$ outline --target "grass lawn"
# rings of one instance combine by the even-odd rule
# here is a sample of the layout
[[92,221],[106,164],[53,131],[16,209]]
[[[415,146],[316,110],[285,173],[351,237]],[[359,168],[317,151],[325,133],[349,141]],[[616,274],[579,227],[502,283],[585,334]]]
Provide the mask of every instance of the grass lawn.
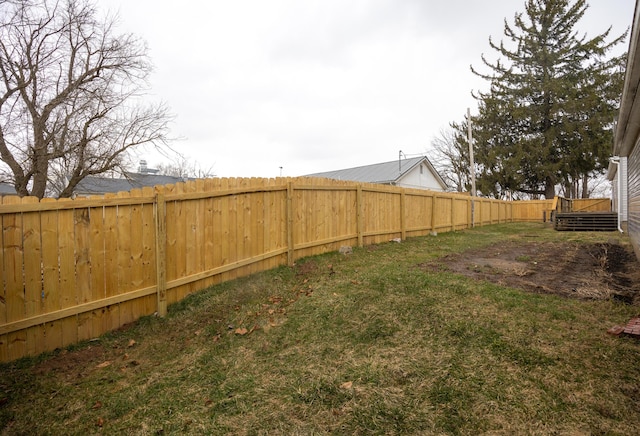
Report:
[[171,307],[167,318],[146,317],[129,328],[62,351],[0,366],[0,433],[4,435],[35,434],[101,434],[126,435],[209,434],[259,435],[356,434],[640,434],[640,341],[607,335],[606,330],[639,314],[639,307],[612,301],[583,300],[520,291],[441,270],[419,267],[443,256],[506,241],[569,241],[580,244],[607,241],[612,233],[562,233],[539,224],[509,224],[484,227],[356,249],[349,256],[333,253],[299,260],[294,268],[284,267],[206,289]]

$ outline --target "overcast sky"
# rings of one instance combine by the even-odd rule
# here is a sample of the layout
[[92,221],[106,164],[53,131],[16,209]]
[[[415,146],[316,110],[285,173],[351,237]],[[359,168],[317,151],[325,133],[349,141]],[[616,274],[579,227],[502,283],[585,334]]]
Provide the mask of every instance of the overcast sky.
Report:
[[[166,102],[175,116],[171,135],[183,138],[172,145],[188,158],[221,177],[261,177],[294,176],[395,160],[401,150],[408,156],[427,152],[434,137],[452,121],[462,121],[468,106],[474,114],[476,106],[470,90],[485,89],[485,83],[470,72],[469,65],[481,66],[481,53],[494,56],[487,39],[502,40],[504,18],[513,23],[514,13],[524,11],[525,0],[184,0],[96,0],[104,11],[118,12],[121,31],[133,32],[146,41],[155,68],[150,83],[152,97]],[[612,35],[618,36],[631,26],[635,0],[589,0],[590,8],[577,29],[592,37],[612,26]],[[144,155],[151,167],[167,161],[150,151]]]

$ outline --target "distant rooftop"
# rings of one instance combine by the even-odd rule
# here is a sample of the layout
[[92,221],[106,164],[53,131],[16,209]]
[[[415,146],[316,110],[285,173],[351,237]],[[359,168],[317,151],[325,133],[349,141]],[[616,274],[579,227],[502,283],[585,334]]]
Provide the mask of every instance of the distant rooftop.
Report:
[[127,173],[125,178],[112,178],[93,176],[86,177],[76,186],[75,193],[78,195],[94,195],[106,193],[112,193],[137,189],[144,187],[152,187],[158,185],[174,184],[188,180],[180,177],[169,176],[153,174]]
[[0,182],[0,196],[5,195],[16,195],[16,191],[13,185],[4,182]]
[[436,176],[437,173],[425,156],[411,158],[381,163],[319,173],[309,174],[308,177],[316,177],[367,183],[392,184],[398,181],[404,175],[425,160]]

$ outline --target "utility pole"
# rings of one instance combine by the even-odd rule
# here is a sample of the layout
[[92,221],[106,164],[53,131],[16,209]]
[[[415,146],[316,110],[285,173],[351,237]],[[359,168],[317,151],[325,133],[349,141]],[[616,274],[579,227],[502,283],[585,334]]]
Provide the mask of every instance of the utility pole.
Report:
[[474,197],[476,197],[475,165],[474,160],[473,138],[472,135],[472,124],[470,112],[470,108],[467,108],[468,132],[469,155],[470,163],[471,189],[471,224],[474,228]]

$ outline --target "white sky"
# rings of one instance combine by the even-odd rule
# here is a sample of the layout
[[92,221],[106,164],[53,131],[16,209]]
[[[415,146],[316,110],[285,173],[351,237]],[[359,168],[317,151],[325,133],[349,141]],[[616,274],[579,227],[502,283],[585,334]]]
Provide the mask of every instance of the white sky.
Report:
[[[433,138],[452,121],[462,121],[469,106],[473,114],[477,105],[469,92],[485,88],[485,82],[471,74],[469,66],[481,67],[481,53],[496,58],[487,41],[490,35],[495,42],[503,39],[503,24],[505,17],[512,25],[514,13],[524,11],[525,0],[271,0],[97,0],[99,7],[120,14],[120,31],[131,31],[147,42],[155,68],[150,82],[152,97],[166,102],[175,116],[171,136],[183,138],[172,146],[205,170],[210,168],[220,177],[261,177],[294,176],[395,160],[401,150],[408,155],[426,153]],[[617,36],[631,26],[635,0],[589,0],[590,8],[577,29],[592,37],[612,26],[612,36]],[[167,160],[150,152],[142,155],[152,167]]]

